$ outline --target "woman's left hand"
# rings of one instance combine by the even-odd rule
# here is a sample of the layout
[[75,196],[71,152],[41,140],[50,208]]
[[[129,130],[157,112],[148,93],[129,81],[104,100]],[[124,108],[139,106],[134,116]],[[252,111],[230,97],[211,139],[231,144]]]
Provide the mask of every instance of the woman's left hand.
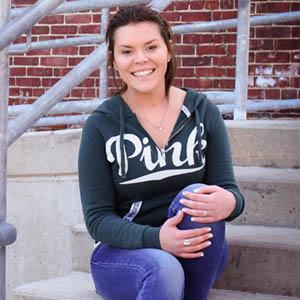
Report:
[[235,196],[230,192],[218,186],[214,185],[208,185],[195,190],[192,192],[183,192],[184,198],[179,201],[184,205],[183,212],[191,216],[191,221],[195,222],[204,223],[212,223],[221,220],[226,219],[231,213],[235,209],[236,200]]

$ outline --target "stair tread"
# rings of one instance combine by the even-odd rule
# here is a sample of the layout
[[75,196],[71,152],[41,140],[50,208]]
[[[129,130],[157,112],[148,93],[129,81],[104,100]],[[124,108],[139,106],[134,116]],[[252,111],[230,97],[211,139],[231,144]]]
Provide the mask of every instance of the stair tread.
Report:
[[236,179],[239,181],[254,181],[259,183],[263,182],[278,183],[286,184],[284,183],[291,183],[300,184],[300,169],[282,168],[259,167],[257,166],[234,166],[234,170],[236,175]]
[[274,227],[254,225],[235,225],[227,224],[226,229],[226,233],[229,244],[252,247],[260,247],[281,249],[292,250],[300,250],[300,229],[292,228],[278,227]]
[[[289,250],[300,251],[300,229],[283,227],[274,227],[255,225],[235,225],[227,223],[226,228],[226,234],[227,240],[230,245],[234,245],[252,247],[257,247],[272,248]],[[87,230],[84,224],[78,224],[72,227],[72,231],[76,234],[81,233],[86,233],[87,235]]]
[[[80,272],[74,272],[62,277],[58,277],[51,279],[43,280],[23,285],[16,289],[16,295],[26,297],[26,299],[38,297],[39,299],[56,300],[99,300],[103,299],[95,293],[93,284],[90,273]],[[213,289],[210,294],[208,299],[211,300],[285,300],[300,300],[300,298],[275,295],[257,294],[236,291],[222,290],[217,290]]]

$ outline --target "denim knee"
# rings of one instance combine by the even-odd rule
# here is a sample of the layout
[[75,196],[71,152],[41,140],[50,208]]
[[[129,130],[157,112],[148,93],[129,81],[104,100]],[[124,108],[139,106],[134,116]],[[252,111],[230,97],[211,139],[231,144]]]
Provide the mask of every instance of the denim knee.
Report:
[[[191,220],[191,216],[190,216],[186,214],[185,213],[183,221],[177,226],[180,229],[189,229],[203,227],[211,227],[213,233],[222,232],[224,235],[225,228],[225,224],[224,220],[212,223],[204,223],[192,222]],[[179,202],[184,197],[182,193],[185,191],[189,191],[191,192],[196,189],[207,185],[200,183],[196,183],[186,187],[177,194],[170,205],[168,211],[168,218],[170,218],[174,216],[185,206]]]
[[174,256],[167,252],[162,250],[154,249],[144,249],[145,254],[147,254],[143,256],[142,266],[145,271],[147,275],[144,281],[145,289],[140,291],[141,296],[137,298],[140,299],[148,298],[143,294],[149,292],[148,287],[150,286],[154,288],[156,292],[152,291],[152,296],[156,295],[159,297],[156,299],[177,300],[182,300],[184,295],[184,291],[185,279],[183,268],[179,262]]

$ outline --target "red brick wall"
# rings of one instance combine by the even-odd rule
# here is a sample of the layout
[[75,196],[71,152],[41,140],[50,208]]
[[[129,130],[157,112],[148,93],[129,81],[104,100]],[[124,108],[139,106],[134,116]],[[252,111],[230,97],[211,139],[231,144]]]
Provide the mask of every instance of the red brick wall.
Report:
[[[273,25],[256,26],[251,28],[251,33],[249,63],[249,99],[283,99],[300,98],[300,21],[288,23],[280,23]],[[177,43],[176,47],[179,58],[179,65],[175,82],[176,85],[194,88],[198,90],[226,90],[230,91],[234,89],[235,63],[236,29],[217,31],[198,34],[177,35],[175,39]],[[11,56],[10,83],[10,104],[31,103],[40,96],[95,48],[91,45],[39,51],[31,51],[27,54]],[[237,14],[237,0],[212,0],[198,1],[174,1],[162,14],[173,24],[180,24],[197,21],[206,21],[236,18]],[[96,12],[69,14],[45,17],[38,25],[33,28],[33,41],[100,33],[100,13]],[[256,0],[251,0],[251,14],[255,15],[293,11],[300,11],[300,1]],[[98,96],[99,72],[95,71],[64,99],[89,99]],[[254,115],[258,117],[300,117],[300,110],[293,111],[267,112]],[[36,2],[32,0],[11,0],[14,7],[26,6]],[[25,36],[18,38],[16,42],[25,42]],[[110,91],[114,88],[110,80]]]

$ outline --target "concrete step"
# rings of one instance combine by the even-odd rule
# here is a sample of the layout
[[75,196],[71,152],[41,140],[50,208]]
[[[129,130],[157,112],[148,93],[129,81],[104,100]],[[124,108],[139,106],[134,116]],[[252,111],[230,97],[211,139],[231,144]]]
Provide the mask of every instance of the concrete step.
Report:
[[[249,120],[245,121],[225,121],[229,134],[234,164],[241,166],[255,166],[281,168],[300,168],[300,157],[299,153],[300,145],[300,121],[288,120]],[[8,176],[23,176],[51,174],[77,174],[77,169],[78,151],[82,129],[69,129],[71,130],[54,131],[32,132],[26,133],[20,138],[9,148],[8,157]]]
[[243,225],[229,225],[227,228],[227,238],[230,248],[229,262],[220,280],[216,286],[218,288],[222,288],[254,292],[267,293],[300,297],[300,230],[292,228],[283,228]]
[[226,121],[226,125],[229,133],[231,144],[234,164],[242,166],[255,166],[281,168],[300,168],[300,155],[299,151],[300,147],[300,120],[249,120],[245,121]]
[[[230,250],[229,261],[227,268],[217,286],[218,288],[236,290],[286,295],[300,296],[300,286],[299,282],[300,274],[300,229],[290,228],[268,227],[253,225],[232,225],[228,224],[226,234]],[[72,228],[74,234],[72,242],[73,256],[73,270],[89,272],[89,261],[93,246],[93,241],[89,236],[84,225],[81,224]]]
[[[16,295],[15,300],[104,300],[103,298],[97,295],[94,291],[93,283],[90,274],[82,272],[73,272],[64,277],[59,277],[47,280],[35,282],[18,287],[15,294]],[[211,300],[300,300],[300,298],[269,295],[257,294],[253,294],[242,292],[222,290],[215,290],[213,289],[210,294],[208,299]]]
[[251,224],[268,226],[287,227],[293,227],[300,228],[300,169],[280,169],[272,168],[250,167],[235,167],[235,173],[238,184],[244,194],[246,201],[246,205],[244,213],[233,223],[237,224]]

